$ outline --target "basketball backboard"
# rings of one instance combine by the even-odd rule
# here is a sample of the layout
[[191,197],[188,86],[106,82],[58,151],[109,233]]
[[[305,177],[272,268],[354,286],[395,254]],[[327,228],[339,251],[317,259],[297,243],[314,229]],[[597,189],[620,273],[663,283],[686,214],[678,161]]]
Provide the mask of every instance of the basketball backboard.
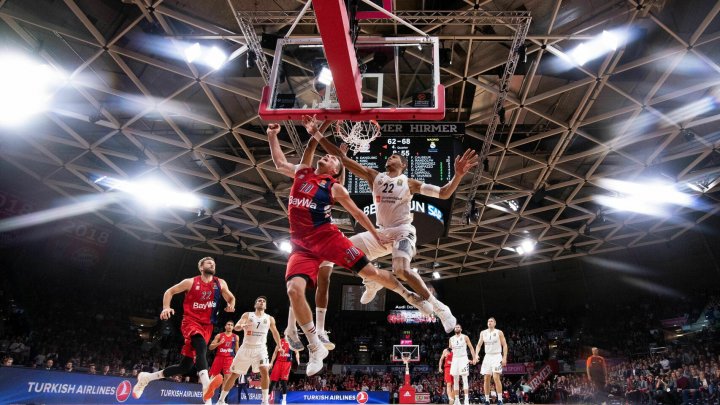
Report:
[[419,345],[393,345],[392,362],[403,362],[405,357],[410,362],[420,362],[420,356]]
[[[439,43],[437,37],[358,37],[355,43],[355,55],[360,76],[361,105],[354,109],[341,104],[343,97],[337,93],[341,91],[349,92],[347,82],[337,86],[333,79],[333,69],[328,60],[321,37],[307,38],[286,38],[278,40],[272,67],[269,85],[264,88],[259,112],[262,119],[283,120],[298,120],[304,115],[316,115],[318,119],[383,120],[438,120],[444,118],[444,88],[439,82]],[[357,88],[350,83],[351,90]]]

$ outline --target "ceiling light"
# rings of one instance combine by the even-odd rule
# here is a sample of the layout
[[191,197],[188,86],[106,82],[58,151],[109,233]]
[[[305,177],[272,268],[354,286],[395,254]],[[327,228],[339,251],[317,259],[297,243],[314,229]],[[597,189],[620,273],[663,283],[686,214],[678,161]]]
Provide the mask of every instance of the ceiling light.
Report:
[[[619,209],[618,205],[625,206],[633,204],[638,205],[644,208],[628,209],[639,213],[638,209],[644,209],[648,207],[654,212],[658,210],[652,208],[664,204],[671,204],[685,206],[692,204],[692,199],[690,195],[678,191],[673,184],[661,183],[657,182],[651,183],[641,183],[629,182],[612,179],[603,179],[599,181],[601,187],[617,192],[622,196],[618,197],[599,196],[595,198],[602,204],[612,206]],[[621,202],[625,199],[625,203]]]
[[439,279],[440,277],[440,273],[437,271],[435,271],[432,273],[433,279]]
[[531,253],[535,248],[536,242],[532,240],[528,239],[527,239],[522,242],[520,247],[525,252],[520,254],[522,254]]
[[509,202],[508,200],[508,205],[512,211],[517,212],[519,208],[519,207],[518,203],[514,200],[510,200]]
[[227,60],[227,55],[222,50],[217,47],[211,47],[206,53],[205,58],[205,63],[214,69],[219,69]]
[[94,182],[106,187],[110,190],[116,190],[124,192],[130,195],[142,203],[151,207],[164,206],[168,207],[172,206],[196,209],[202,205],[201,199],[191,193],[174,190],[169,186],[157,180],[129,181],[102,176]]
[[192,63],[200,57],[202,53],[202,49],[199,43],[194,43],[194,44],[186,48],[184,52],[185,58],[188,63]]
[[41,64],[22,55],[12,54],[2,54],[0,58],[0,125],[18,125],[30,117],[45,110],[47,104],[55,91],[67,81],[59,71],[46,64]]
[[286,241],[282,241],[279,245],[279,249],[284,252],[289,253],[293,252],[292,251],[292,246],[290,242]]
[[604,30],[601,35],[601,42],[603,46],[612,51],[616,51],[620,44],[620,40],[619,36],[615,33],[610,31],[606,31]]
[[331,70],[327,67],[322,67],[322,68],[318,76],[318,82],[319,82],[327,86],[331,84],[333,80]]

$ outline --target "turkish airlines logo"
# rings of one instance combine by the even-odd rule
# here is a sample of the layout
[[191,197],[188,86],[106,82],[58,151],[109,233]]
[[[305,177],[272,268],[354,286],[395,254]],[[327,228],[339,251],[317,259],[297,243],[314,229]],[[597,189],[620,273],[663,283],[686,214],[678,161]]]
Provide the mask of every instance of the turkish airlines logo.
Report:
[[116,390],[116,400],[121,403],[126,401],[132,391],[132,387],[131,383],[127,380],[123,380],[118,386]]
[[356,399],[358,403],[363,404],[367,403],[367,402],[369,398],[367,393],[363,391],[358,392]]

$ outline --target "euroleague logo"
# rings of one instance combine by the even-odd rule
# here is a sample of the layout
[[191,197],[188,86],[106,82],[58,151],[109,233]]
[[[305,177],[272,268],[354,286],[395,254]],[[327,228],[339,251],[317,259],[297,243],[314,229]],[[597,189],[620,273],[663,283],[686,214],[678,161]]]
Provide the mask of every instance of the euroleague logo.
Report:
[[369,398],[367,393],[363,391],[359,391],[356,397],[357,402],[361,404],[363,404],[367,403]]
[[118,386],[116,390],[116,400],[119,402],[125,402],[128,398],[130,394],[132,391],[132,387],[131,383],[127,380],[123,380]]

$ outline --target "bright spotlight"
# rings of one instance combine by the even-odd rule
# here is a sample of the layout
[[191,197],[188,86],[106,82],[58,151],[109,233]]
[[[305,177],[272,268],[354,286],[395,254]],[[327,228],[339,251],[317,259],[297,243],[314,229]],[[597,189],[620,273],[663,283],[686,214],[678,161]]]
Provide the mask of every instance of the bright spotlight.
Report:
[[205,63],[214,69],[219,69],[227,60],[227,55],[220,49],[216,47],[212,47],[206,52],[205,59]]
[[318,76],[318,82],[319,82],[327,86],[331,84],[333,80],[331,70],[327,67],[323,67],[320,72]]
[[436,271],[435,271],[432,273],[433,279],[439,279],[440,277],[440,273]]
[[32,116],[44,110],[54,91],[65,82],[61,73],[48,65],[38,63],[24,56],[15,54],[0,55],[0,125],[17,125]]
[[517,212],[519,208],[519,207],[518,203],[514,200],[510,200],[509,202],[508,200],[508,204],[512,211]]
[[200,57],[202,53],[202,49],[199,43],[194,43],[194,44],[186,48],[184,52],[185,54],[185,58],[188,63],[192,63]]
[[[623,195],[624,199],[633,201],[644,206],[657,206],[663,204],[671,204],[687,206],[693,202],[691,196],[676,190],[675,186],[671,184],[659,183],[642,184],[611,179],[603,179],[599,182],[600,186],[617,192]],[[607,199],[601,199],[601,204],[603,200],[607,201]]]
[[615,51],[621,46],[624,41],[624,37],[620,31],[603,31],[600,35],[593,39],[580,44],[565,55],[560,50],[548,49],[552,52],[558,54],[562,58],[577,65],[582,66],[589,61],[600,57],[610,52]]
[[191,193],[177,191],[172,189],[167,185],[159,181],[151,180],[136,182],[122,180],[106,177],[101,177],[94,182],[103,185],[111,190],[115,189],[126,193],[132,196],[140,202],[151,207],[170,206],[196,209],[202,206],[202,201],[198,197]]
[[279,246],[279,249],[284,252],[289,253],[293,252],[292,251],[292,246],[290,242],[286,241],[282,241]]
[[620,39],[616,33],[609,31],[603,31],[601,35],[602,43],[603,46],[612,51],[616,51],[620,43]]
[[517,253],[524,254],[530,253],[534,251],[536,242],[532,240],[528,239],[525,239],[521,244],[520,248],[521,248],[523,252],[521,253],[519,252]]

